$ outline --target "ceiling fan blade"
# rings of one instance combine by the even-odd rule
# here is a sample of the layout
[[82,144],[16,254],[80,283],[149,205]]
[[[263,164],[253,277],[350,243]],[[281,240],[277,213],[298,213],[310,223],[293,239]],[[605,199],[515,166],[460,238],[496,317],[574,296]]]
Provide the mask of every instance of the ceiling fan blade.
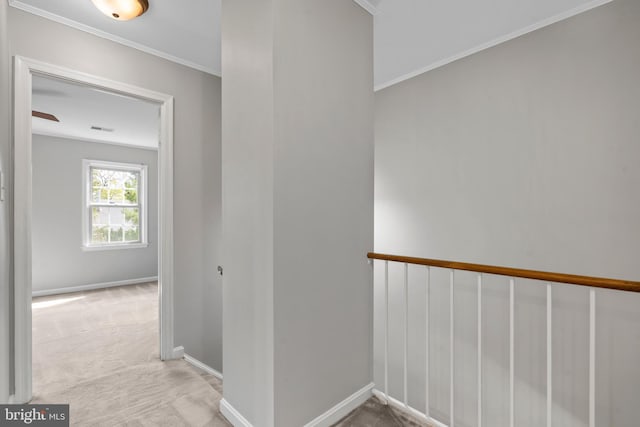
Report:
[[55,116],[51,114],[38,111],[32,110],[32,116],[56,122],[59,122],[59,119]]

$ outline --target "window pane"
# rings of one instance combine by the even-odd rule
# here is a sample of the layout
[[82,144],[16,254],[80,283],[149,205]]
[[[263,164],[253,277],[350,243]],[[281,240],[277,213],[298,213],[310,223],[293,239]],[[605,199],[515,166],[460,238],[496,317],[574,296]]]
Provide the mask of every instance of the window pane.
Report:
[[138,192],[139,172],[113,170],[96,168],[91,168],[92,190],[92,200],[95,202],[106,202],[136,204],[138,203]]
[[92,207],[92,239],[91,243],[115,243],[125,241],[140,241],[140,236],[139,226],[140,224],[140,209],[136,207],[134,208],[110,207]]
[[107,243],[108,241],[108,227],[106,226],[94,226],[92,229],[92,243]]
[[119,171],[110,170],[106,169],[92,168],[91,172],[92,180],[92,187],[103,187],[107,188],[112,186],[116,184],[118,180],[114,177]]
[[109,190],[109,202],[118,203],[123,203],[124,201],[124,189],[113,188]]
[[122,212],[124,219],[124,224],[129,226],[133,225],[138,226],[139,224],[139,209],[137,208],[122,208]]
[[123,228],[120,226],[115,226],[117,227],[112,226],[110,231],[110,242],[122,242],[123,240]]
[[130,189],[137,189],[138,187],[138,176],[139,174],[135,172],[127,172],[124,178],[124,187]]
[[92,191],[91,201],[99,203],[104,202],[108,202],[108,189],[101,187],[94,187],[93,186]]
[[134,205],[138,203],[138,199],[137,190],[135,189],[126,189],[124,195],[124,203],[126,204],[130,204]]
[[127,228],[125,231],[125,241],[130,242],[135,242],[140,241],[139,231],[139,227],[130,227],[132,228]]
[[92,225],[109,225],[109,208],[97,207],[92,207]]
[[109,244],[141,242],[141,230],[140,181],[141,175],[139,171],[118,170],[99,167],[90,167],[90,203],[130,205],[130,207],[105,206],[101,207],[93,206],[90,209],[91,244]]
[[105,208],[109,210],[109,224],[112,225],[122,225],[125,221],[125,216],[123,210],[123,208],[113,207],[115,208]]

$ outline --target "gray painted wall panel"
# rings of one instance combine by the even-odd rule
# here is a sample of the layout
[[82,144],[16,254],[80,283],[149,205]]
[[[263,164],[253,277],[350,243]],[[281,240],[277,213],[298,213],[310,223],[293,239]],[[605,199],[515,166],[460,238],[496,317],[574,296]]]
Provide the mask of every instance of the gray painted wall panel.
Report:
[[272,15],[273,1],[251,0],[241,2],[224,0],[222,4],[222,73],[226,76],[222,83],[222,165],[224,272],[224,301],[223,322],[225,383],[224,398],[250,422],[256,427],[274,427],[273,343],[273,280],[273,146],[274,140],[273,105],[273,45],[272,23],[266,18]]
[[373,164],[372,17],[353,2],[337,1],[253,1],[244,2],[226,1],[222,4],[223,128],[223,206],[225,254],[224,323],[225,399],[255,426],[299,426],[305,424],[370,383],[372,375],[370,346],[372,305],[371,272],[364,255],[373,246]]
[[[33,156],[32,279],[33,291],[39,291],[112,282],[158,276],[158,184],[157,151],[147,150],[37,135],[33,136]],[[142,164],[147,165],[147,222],[148,247],[143,248],[95,251],[84,251],[82,247],[83,159]]]
[[275,28],[275,95],[276,127],[274,180],[275,364],[276,426],[301,426],[311,421],[310,414],[320,415],[371,382],[372,306],[372,272],[364,257],[373,245],[373,17],[353,2],[339,0],[317,1],[283,0],[278,2],[278,19]]
[[[620,0],[466,58],[376,93],[376,250],[380,252],[639,280],[640,226],[639,176],[640,94],[640,3],[633,0]],[[633,426],[640,417],[640,405],[627,394],[640,383],[640,371],[632,361],[640,358],[640,295],[598,290],[596,425]],[[585,426],[588,418],[588,292],[583,288],[554,285],[554,425]],[[545,290],[538,283],[516,282],[516,426],[540,425],[544,420],[546,380],[545,355]],[[508,423],[508,286],[505,280],[485,277],[484,316],[484,424],[499,426]],[[460,273],[456,290],[456,426],[476,425],[475,319],[476,315],[474,281]],[[431,411],[447,423],[449,414],[448,275],[434,272],[432,302]],[[421,383],[411,386],[411,404],[424,408],[424,339],[424,306],[411,305],[410,316],[410,378]],[[395,323],[402,315],[402,272],[392,272],[392,334],[402,333]],[[392,392],[399,398],[402,353],[392,348]],[[380,326],[383,269],[376,267],[376,324]],[[424,272],[414,271],[410,284],[418,299],[424,299]],[[382,384],[382,335],[376,335],[376,384]]]

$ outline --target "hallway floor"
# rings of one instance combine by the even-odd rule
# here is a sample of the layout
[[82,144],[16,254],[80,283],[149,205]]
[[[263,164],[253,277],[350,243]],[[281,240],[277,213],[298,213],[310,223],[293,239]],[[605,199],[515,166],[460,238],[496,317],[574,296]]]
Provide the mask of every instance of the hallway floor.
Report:
[[[158,354],[158,310],[157,283],[144,284],[44,297],[33,298],[33,403],[70,403],[71,425],[116,426],[196,426],[225,427],[230,425],[219,412],[219,402],[222,396],[222,384],[220,380],[193,367],[183,360],[160,362]],[[397,427],[418,425],[409,421],[372,398],[334,426],[339,427]]]
[[221,395],[202,375],[183,360],[164,362],[159,361],[158,338],[158,310],[157,283],[121,287],[44,297],[33,298],[33,403],[70,403],[71,425],[117,426],[230,426],[218,412],[218,405]]

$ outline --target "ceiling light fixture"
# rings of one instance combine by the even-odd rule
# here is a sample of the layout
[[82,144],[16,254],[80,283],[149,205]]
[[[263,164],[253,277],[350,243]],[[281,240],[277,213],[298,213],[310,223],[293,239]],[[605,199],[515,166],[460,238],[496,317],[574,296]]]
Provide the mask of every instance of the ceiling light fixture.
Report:
[[123,21],[130,20],[139,16],[146,12],[149,6],[148,1],[146,0],[92,0],[93,4],[104,14],[116,20]]

